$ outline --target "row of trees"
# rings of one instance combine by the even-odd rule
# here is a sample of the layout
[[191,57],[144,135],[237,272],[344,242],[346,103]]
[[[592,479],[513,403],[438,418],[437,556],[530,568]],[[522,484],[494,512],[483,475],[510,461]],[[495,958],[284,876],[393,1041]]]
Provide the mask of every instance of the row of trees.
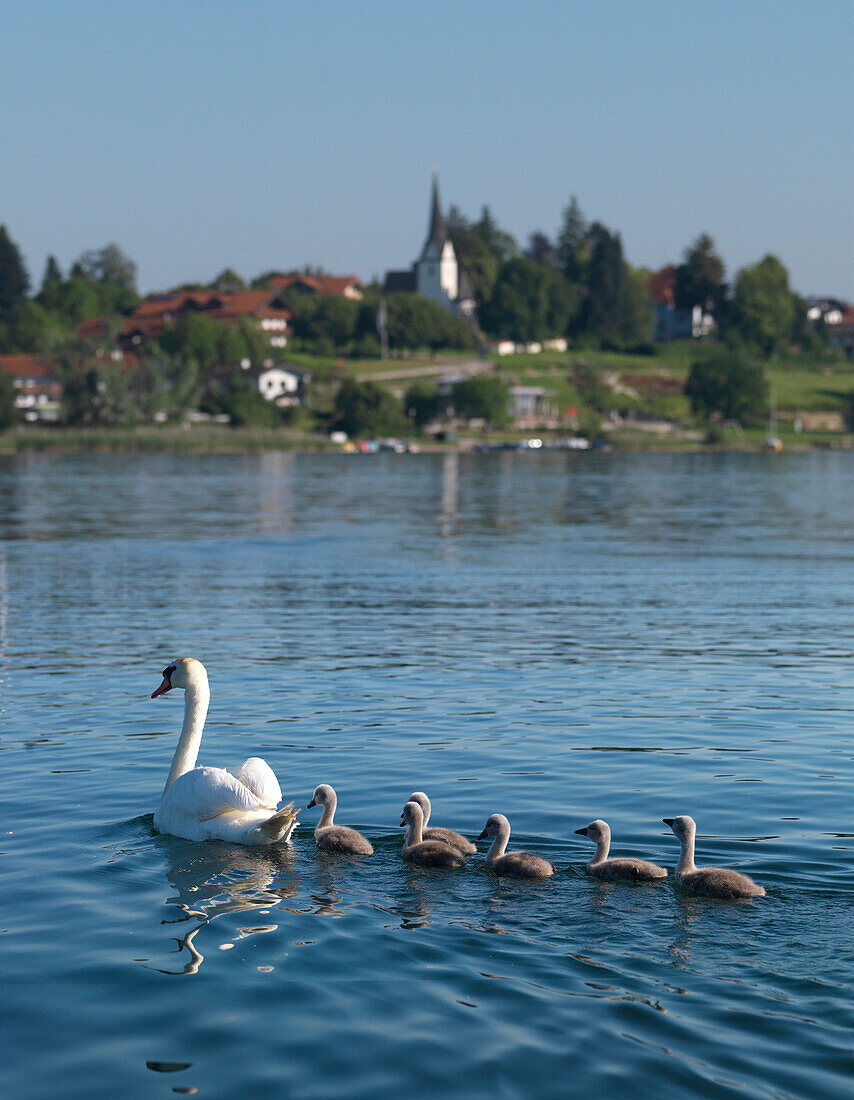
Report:
[[649,272],[632,268],[624,259],[621,238],[599,222],[588,224],[575,197],[564,211],[562,225],[554,242],[541,230],[531,234],[527,248],[521,252],[512,236],[499,228],[486,205],[477,221],[471,222],[453,205],[448,212],[448,229],[459,260],[470,276],[477,304],[480,324],[487,334],[526,343],[563,335],[619,348],[650,345],[655,324],[653,301],[648,286]]
[[433,384],[422,381],[414,383],[401,399],[394,396],[389,390],[375,382],[346,378],[336,393],[331,423],[351,435],[393,435],[410,431],[414,427],[421,428],[431,421],[450,411],[463,419],[480,419],[495,428],[505,427],[509,421],[507,384],[494,374],[481,374],[458,381],[447,395],[442,395]]
[[[652,343],[655,320],[647,270],[632,267],[625,261],[620,234],[595,221],[589,224],[574,196],[563,212],[561,224],[553,239],[540,230],[531,234],[524,250],[497,223],[486,205],[477,221],[470,221],[455,207],[449,208],[448,227],[457,255],[472,281],[481,328],[489,335],[526,343],[566,334],[573,342],[621,349],[646,348]],[[55,257],[49,257],[38,294],[29,297],[30,281],[21,256],[5,227],[0,225],[0,351],[53,351],[85,317],[126,315],[138,305],[135,264],[114,244],[82,254],[64,277]],[[826,341],[822,330],[807,327],[805,302],[790,290],[787,270],[773,255],[739,272],[731,288],[725,280],[725,266],[708,234],[701,234],[686,250],[675,278],[675,307],[690,310],[697,305],[715,317],[718,335],[767,357],[781,353],[794,344],[816,352]],[[373,286],[362,303],[346,299],[296,297],[292,300],[296,345],[319,354],[379,355],[377,324],[380,288]],[[388,302],[388,340],[391,350],[466,348],[475,345],[471,328],[462,320],[417,295],[392,295]],[[188,359],[199,358],[198,332],[179,324],[168,336],[163,349]],[[227,267],[210,286],[225,292],[241,289],[246,284]],[[235,340],[247,344],[244,331]],[[209,333],[202,343],[216,343]],[[251,285],[262,285],[264,275]]]
[[[526,248],[520,251],[514,239],[498,227],[487,206],[476,222],[469,222],[455,206],[449,211],[448,228],[459,259],[470,275],[476,297],[481,325],[488,334],[524,342],[565,334],[577,343],[593,342],[601,346],[620,349],[641,348],[651,344],[655,323],[648,270],[634,268],[625,261],[620,235],[597,221],[588,223],[574,196],[563,212],[561,224],[553,240],[541,230],[531,234]],[[725,267],[710,236],[702,233],[685,251],[675,273],[674,306],[689,311],[697,306],[714,317],[718,335],[732,345],[742,345],[763,357],[781,354],[793,345],[815,352],[827,344],[824,332],[807,326],[806,303],[790,289],[787,269],[771,254],[739,272],[732,287],[725,280]]]

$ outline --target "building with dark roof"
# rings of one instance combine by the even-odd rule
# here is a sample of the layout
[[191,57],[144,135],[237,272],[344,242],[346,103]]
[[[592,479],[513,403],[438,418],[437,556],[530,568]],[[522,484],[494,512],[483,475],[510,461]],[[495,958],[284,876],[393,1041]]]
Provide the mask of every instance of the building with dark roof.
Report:
[[436,302],[444,308],[455,314],[466,317],[474,317],[475,301],[470,279],[458,261],[441,208],[437,177],[434,173],[427,236],[419,256],[410,270],[387,272],[384,284],[384,293],[405,291],[417,293]]

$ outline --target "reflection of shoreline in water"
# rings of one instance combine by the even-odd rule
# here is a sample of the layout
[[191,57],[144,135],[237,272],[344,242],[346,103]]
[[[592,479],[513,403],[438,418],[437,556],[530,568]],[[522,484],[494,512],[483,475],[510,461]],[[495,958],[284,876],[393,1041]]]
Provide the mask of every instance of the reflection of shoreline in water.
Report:
[[[182,915],[173,920],[162,920],[161,925],[173,925],[191,921],[199,922],[182,936],[174,937],[179,957],[186,950],[190,957],[179,970],[143,965],[164,974],[181,975],[197,973],[205,957],[193,941],[200,929],[223,915],[248,911],[266,912],[297,894],[297,884],[293,874],[295,867],[295,854],[290,848],[252,849],[214,843],[202,845],[160,835],[154,842],[168,861],[167,881],[177,889],[177,895],[167,898],[165,904],[177,906]],[[260,924],[237,929],[236,940],[276,930],[277,924]]]

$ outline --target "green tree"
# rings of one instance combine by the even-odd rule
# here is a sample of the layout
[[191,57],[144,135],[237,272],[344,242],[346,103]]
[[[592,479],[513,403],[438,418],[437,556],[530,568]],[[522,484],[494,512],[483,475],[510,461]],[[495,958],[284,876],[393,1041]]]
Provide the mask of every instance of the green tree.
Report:
[[220,272],[212,282],[211,287],[219,293],[224,294],[230,294],[235,293],[245,288],[245,284],[242,278],[232,269],[227,267]]
[[625,302],[626,266],[624,262],[620,235],[609,231],[603,224],[596,222],[590,228],[591,253],[588,270],[587,293],[581,312],[582,329],[601,341],[609,342],[622,340],[623,318]]
[[234,371],[219,392],[216,399],[217,411],[228,414],[232,425],[239,426],[248,425],[262,427],[272,427],[283,422],[280,411],[275,404],[265,399],[246,378]]
[[762,364],[750,358],[744,352],[721,349],[716,355],[692,363],[684,391],[695,415],[706,417],[717,415],[726,420],[752,421],[761,416],[767,407],[768,395],[768,384]]
[[497,375],[482,374],[472,376],[455,384],[453,391],[453,404],[458,415],[467,419],[482,419],[494,427],[499,428],[506,426],[509,422],[508,401],[508,387]]
[[535,231],[529,235],[528,244],[524,252],[525,256],[542,263],[557,265],[557,251],[555,246],[546,234],[541,231]]
[[767,255],[756,265],[741,270],[738,274],[731,306],[729,328],[746,344],[757,349],[759,353],[767,357],[784,351],[789,345],[796,320],[796,304],[788,283],[788,271],[774,255]]
[[25,299],[30,287],[29,276],[19,249],[9,236],[5,225],[0,225],[0,319],[7,317],[16,305]]
[[404,422],[401,404],[387,389],[372,381],[361,382],[348,377],[342,383],[335,398],[334,415],[337,426],[352,436],[379,435],[393,434],[403,429]]
[[5,430],[20,421],[20,414],[15,405],[16,392],[13,380],[8,374],[0,372],[0,430]]
[[161,383],[156,364],[144,361],[137,367],[129,367],[121,362],[115,362],[100,353],[91,341],[71,340],[56,355],[58,372],[63,384],[61,419],[65,424],[96,427],[129,426],[150,421],[157,407],[159,390]]
[[293,304],[294,318],[293,324],[295,337],[307,343],[327,347],[332,354],[345,352],[354,339],[360,308],[360,302],[333,295],[324,295],[313,297],[305,296],[296,298]]
[[45,288],[53,284],[62,283],[62,275],[60,267],[54,255],[49,255],[47,259],[41,286],[41,292],[44,292]]
[[572,196],[569,205],[563,210],[562,223],[558,235],[556,247],[558,265],[570,283],[585,283],[587,274],[587,268],[590,257],[590,244],[588,227],[576,196]]
[[7,324],[8,328],[7,342],[13,350],[20,352],[48,352],[62,339],[66,336],[66,330],[37,301],[28,299],[18,303],[10,313]]
[[620,336],[623,347],[628,349],[649,347],[652,343],[656,322],[653,299],[649,288],[649,272],[642,269],[634,269],[625,264],[626,269],[623,290],[623,298]]
[[517,254],[517,244],[514,238],[508,233],[500,228],[492,215],[489,206],[483,205],[480,217],[471,227],[471,231],[476,238],[480,239],[489,250],[502,264]]
[[473,346],[473,338],[465,322],[444,309],[437,303],[416,294],[406,293],[395,293],[387,296],[388,336],[390,349],[396,350],[428,348],[433,351],[448,348],[468,348]]
[[424,380],[420,380],[415,382],[408,388],[404,397],[404,409],[406,414],[415,425],[420,428],[438,416],[442,409],[443,402],[435,385]]
[[690,310],[697,305],[717,316],[721,313],[726,293],[726,285],[724,281],[725,268],[723,262],[716,252],[713,239],[704,232],[685,250],[683,262],[676,270],[674,298],[676,307],[682,310]]
[[480,314],[480,322],[486,331],[496,336],[507,337],[519,342],[537,341],[564,334],[573,311],[574,300],[566,280],[550,265],[525,257],[511,259],[503,264],[492,295]]
[[100,249],[89,250],[82,254],[75,265],[83,276],[93,282],[110,284],[135,293],[136,286],[136,264],[122,252],[118,245],[112,243]]
[[455,206],[451,206],[446,221],[448,230],[458,261],[469,277],[477,304],[482,305],[491,295],[500,265],[499,259],[490,249],[483,239],[473,232],[471,225]]

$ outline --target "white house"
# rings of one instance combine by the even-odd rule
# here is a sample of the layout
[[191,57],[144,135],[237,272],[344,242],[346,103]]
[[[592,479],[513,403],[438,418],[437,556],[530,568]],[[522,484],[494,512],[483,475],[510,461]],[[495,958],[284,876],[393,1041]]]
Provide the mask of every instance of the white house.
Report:
[[251,381],[262,397],[282,407],[301,404],[305,393],[305,385],[310,379],[306,373],[284,366],[267,362],[262,365],[251,365],[247,359],[241,362],[241,370]]

